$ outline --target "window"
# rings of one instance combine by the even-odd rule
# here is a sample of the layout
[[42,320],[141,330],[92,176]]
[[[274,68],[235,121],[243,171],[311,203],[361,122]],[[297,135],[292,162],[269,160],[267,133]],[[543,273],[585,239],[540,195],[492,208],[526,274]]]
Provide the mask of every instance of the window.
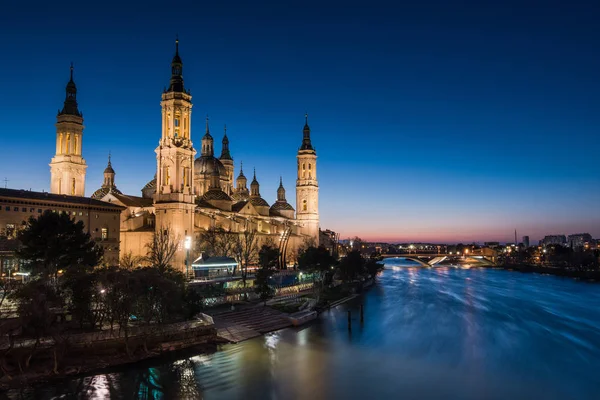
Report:
[[5,209],[6,211],[10,211],[10,206],[6,206]]
[[14,207],[14,209],[13,210],[17,212],[19,211],[19,208],[18,207]]
[[106,228],[102,228],[101,232],[101,236],[102,240],[104,240],[108,239],[108,229]]
[[302,209],[303,211],[307,211],[307,201],[305,198],[302,202]]
[[30,208],[30,212],[32,213],[36,210],[34,208]]
[[174,123],[175,127],[179,127],[179,119],[177,116],[174,120]]
[[76,215],[76,211],[72,211],[72,215],[75,216]]
[[42,209],[38,209],[37,211],[40,215],[42,213]]
[[80,211],[79,214],[79,216],[82,216],[83,213]]
[[99,215],[97,214],[95,214],[95,218],[98,219],[99,217]]
[[308,165],[308,169],[311,170],[311,168],[312,164],[310,162]]

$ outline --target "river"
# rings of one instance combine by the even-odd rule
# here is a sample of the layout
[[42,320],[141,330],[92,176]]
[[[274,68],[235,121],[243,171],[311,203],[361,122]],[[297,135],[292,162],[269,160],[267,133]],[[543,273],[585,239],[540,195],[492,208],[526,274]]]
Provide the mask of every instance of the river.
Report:
[[[361,298],[323,313],[317,321],[300,329],[286,329],[235,345],[226,345],[213,354],[186,355],[177,360],[160,359],[99,374],[11,392],[10,398],[61,399],[79,398],[87,399],[345,399],[600,399],[600,285],[563,278],[490,269],[421,268],[405,260],[389,259],[377,283]],[[352,330],[347,329],[347,310],[352,310]],[[364,323],[360,324],[359,309],[362,301],[365,310]]]

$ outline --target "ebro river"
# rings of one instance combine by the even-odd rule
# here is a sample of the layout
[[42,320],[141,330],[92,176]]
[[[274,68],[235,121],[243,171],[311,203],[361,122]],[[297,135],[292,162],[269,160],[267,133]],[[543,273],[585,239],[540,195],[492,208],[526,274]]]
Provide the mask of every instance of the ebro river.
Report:
[[[9,392],[9,398],[40,399],[343,399],[600,399],[600,284],[580,282],[572,279],[483,268],[463,269],[452,267],[422,268],[404,259],[387,259],[385,270],[374,285],[360,298],[323,313],[317,321],[297,329],[286,329],[238,344],[222,346],[216,353],[178,355],[179,359],[158,359],[97,374]],[[352,310],[352,330],[348,331],[347,310]],[[362,302],[364,309],[364,322],[360,324],[359,311]]]

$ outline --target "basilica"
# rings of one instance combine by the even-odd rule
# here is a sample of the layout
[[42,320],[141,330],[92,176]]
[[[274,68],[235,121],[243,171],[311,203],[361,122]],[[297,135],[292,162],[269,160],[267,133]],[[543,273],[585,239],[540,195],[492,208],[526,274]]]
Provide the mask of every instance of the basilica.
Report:
[[[192,97],[183,80],[183,64],[176,41],[175,55],[172,59],[170,85],[162,92],[161,111],[162,134],[155,150],[156,170],[153,177],[141,190],[141,196],[122,193],[117,186],[110,154],[102,186],[91,195],[92,199],[121,206],[119,255],[144,256],[155,231],[168,227],[180,245],[173,263],[174,267],[183,268],[186,262],[185,240],[191,240],[198,243],[202,231],[216,227],[232,232],[256,231],[260,243],[270,240],[279,246],[281,252],[290,253],[284,259],[293,263],[296,249],[308,240],[318,245],[319,234],[318,190],[316,152],[311,141],[311,134],[307,115],[297,156],[296,209],[288,202],[282,180],[277,191],[277,200],[271,206],[261,195],[259,182],[254,170],[249,187],[241,164],[236,168],[229,146],[226,128],[222,138],[220,156],[216,156],[214,139],[210,131],[208,117],[198,151],[194,146],[191,135],[192,117]],[[83,114],[79,111],[76,96],[77,91],[71,66],[71,78],[67,85],[64,108],[58,113],[56,127],[56,153],[50,164],[51,176],[51,193],[75,196],[84,196],[86,164],[82,154],[83,128]],[[199,244],[192,247],[193,257],[203,251]]]

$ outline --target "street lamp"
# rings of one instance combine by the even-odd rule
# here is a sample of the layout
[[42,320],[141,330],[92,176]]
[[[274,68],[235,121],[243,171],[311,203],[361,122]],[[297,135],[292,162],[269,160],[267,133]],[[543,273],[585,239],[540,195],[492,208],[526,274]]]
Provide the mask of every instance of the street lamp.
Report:
[[191,245],[191,236],[186,236],[185,239],[184,243],[184,247],[186,250],[186,257],[185,261],[186,269],[186,278],[189,279],[189,256]]

